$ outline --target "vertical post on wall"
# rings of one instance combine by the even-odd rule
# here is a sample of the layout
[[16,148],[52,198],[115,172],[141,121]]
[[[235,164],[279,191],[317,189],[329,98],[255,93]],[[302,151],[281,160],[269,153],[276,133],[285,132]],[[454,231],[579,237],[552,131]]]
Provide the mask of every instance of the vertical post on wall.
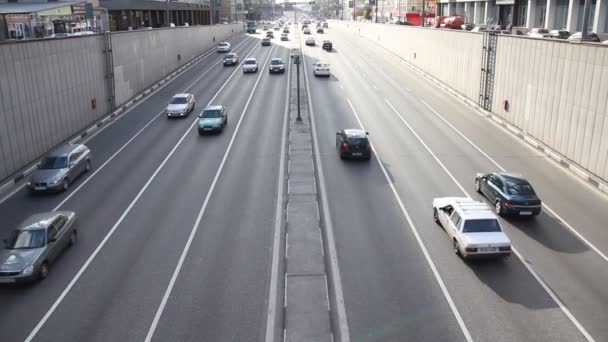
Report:
[[[587,37],[589,22],[590,10],[591,3],[590,5],[590,0],[585,0],[584,5],[583,13],[582,34],[581,41],[585,41]],[[599,8],[595,10],[599,10]]]
[[424,27],[425,27],[425,20],[426,16],[425,9],[426,5],[425,7],[425,0],[422,0],[422,21],[421,26]]

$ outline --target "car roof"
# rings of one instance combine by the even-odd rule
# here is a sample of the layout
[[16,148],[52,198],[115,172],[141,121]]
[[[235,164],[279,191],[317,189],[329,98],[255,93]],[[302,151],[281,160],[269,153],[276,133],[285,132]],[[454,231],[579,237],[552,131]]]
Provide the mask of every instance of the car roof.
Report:
[[245,59],[245,61],[256,61],[257,63],[257,61],[254,57],[250,57],[250,58]]
[[219,110],[223,109],[223,105],[210,105],[206,107],[205,107],[204,111],[211,110]]
[[50,152],[47,156],[54,157],[67,155],[76,149],[84,145],[80,144],[66,144],[61,146]]
[[281,58],[272,58],[271,62],[272,61],[283,61],[283,59]]
[[230,43],[228,42],[221,42],[220,45],[230,45]]
[[[358,129],[344,129],[344,132],[347,137],[366,137],[367,135],[365,131]],[[323,62],[317,62],[320,63],[325,63]]]
[[186,97],[190,95],[191,94],[185,93],[179,93],[177,94],[176,94],[173,96],[174,98],[179,97]]
[[453,201],[454,201],[453,205],[454,209],[458,211],[460,215],[463,219],[497,219],[496,216],[492,210],[485,202],[481,202],[474,200],[470,198],[454,198]]
[[68,211],[57,211],[53,212],[47,212],[34,214],[26,219],[19,225],[17,229],[20,230],[46,229],[58,215],[62,215],[69,216],[74,214],[74,212]]

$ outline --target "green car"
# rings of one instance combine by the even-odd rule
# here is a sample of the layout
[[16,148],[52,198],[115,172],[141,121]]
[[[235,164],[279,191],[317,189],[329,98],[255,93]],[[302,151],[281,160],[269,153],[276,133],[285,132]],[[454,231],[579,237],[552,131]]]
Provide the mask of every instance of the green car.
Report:
[[203,112],[199,115],[198,122],[198,131],[200,135],[213,132],[222,132],[228,121],[228,115],[227,111],[225,107],[221,105],[213,105],[205,108]]

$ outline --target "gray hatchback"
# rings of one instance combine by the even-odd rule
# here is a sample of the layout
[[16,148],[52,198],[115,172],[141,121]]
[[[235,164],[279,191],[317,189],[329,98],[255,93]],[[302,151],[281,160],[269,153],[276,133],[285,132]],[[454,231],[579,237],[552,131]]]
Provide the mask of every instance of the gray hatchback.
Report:
[[28,189],[33,192],[52,191],[65,191],[69,189],[70,184],[82,174],[91,170],[91,152],[85,145],[79,144],[67,144],[51,152],[38,164],[38,168],[32,173],[27,184]]
[[65,248],[76,243],[77,238],[76,221],[76,213],[69,211],[58,211],[54,212],[35,214],[27,219],[14,230],[9,238],[4,240],[5,248],[0,251],[0,283],[4,284],[21,282],[42,279],[46,278],[49,272],[49,267],[58,257]]

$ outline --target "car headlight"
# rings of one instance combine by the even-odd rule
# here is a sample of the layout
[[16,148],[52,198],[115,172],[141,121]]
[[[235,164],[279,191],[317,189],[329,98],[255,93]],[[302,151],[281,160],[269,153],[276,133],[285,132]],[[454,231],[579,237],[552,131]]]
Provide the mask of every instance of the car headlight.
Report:
[[29,186],[33,185],[32,184],[31,181],[28,181],[26,185]]
[[22,270],[21,274],[24,275],[30,275],[34,273],[34,266],[30,266],[32,265],[29,266]]
[[53,180],[49,183],[52,184],[58,184],[60,181],[60,179],[56,179],[54,180]]

